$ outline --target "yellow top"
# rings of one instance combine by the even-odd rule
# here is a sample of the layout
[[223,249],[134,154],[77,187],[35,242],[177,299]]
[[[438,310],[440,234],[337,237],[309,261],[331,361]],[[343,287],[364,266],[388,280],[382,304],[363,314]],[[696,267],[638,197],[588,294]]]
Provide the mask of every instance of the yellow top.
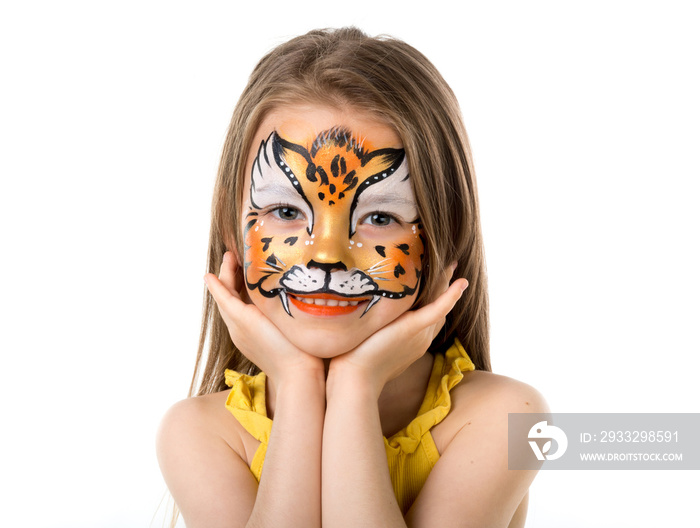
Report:
[[[405,428],[388,438],[384,438],[390,474],[396,498],[404,515],[412,505],[431,471],[440,456],[430,433],[431,428],[442,421],[451,409],[450,390],[463,379],[463,372],[474,370],[474,365],[457,339],[444,355],[436,353],[424,400],[417,415]],[[262,372],[255,376],[250,376],[226,369],[225,383],[232,388],[226,402],[226,407],[246,430],[261,443],[255,454],[250,468],[259,483],[273,421],[267,415],[265,398],[266,376]]]

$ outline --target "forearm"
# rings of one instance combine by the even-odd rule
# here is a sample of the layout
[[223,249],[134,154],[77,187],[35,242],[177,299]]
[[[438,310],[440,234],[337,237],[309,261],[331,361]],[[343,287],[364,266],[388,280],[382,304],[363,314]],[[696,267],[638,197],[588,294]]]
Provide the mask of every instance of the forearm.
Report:
[[321,527],[321,448],[325,403],[325,384],[322,373],[306,379],[298,378],[289,380],[276,387],[275,414],[262,473],[254,507],[247,525],[251,528],[274,527]]
[[327,407],[323,433],[323,450],[322,507],[324,528],[349,527],[406,527],[405,523],[394,494],[390,478],[378,410],[378,394],[359,377],[336,372],[331,369],[327,383]]

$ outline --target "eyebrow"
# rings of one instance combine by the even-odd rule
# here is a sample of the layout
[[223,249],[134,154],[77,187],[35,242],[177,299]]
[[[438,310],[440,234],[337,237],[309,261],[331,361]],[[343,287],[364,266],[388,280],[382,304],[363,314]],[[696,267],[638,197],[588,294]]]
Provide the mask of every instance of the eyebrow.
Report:
[[295,198],[301,198],[301,194],[293,188],[289,186],[285,185],[281,185],[277,183],[269,183],[253,189],[253,193],[256,195],[267,194],[271,194],[276,196],[285,197],[290,199]]
[[414,207],[417,206],[415,200],[410,199],[406,199],[403,195],[395,193],[387,193],[380,195],[373,195],[367,196],[364,194],[360,195],[359,201],[364,205],[383,205],[387,204],[392,205],[406,205]]

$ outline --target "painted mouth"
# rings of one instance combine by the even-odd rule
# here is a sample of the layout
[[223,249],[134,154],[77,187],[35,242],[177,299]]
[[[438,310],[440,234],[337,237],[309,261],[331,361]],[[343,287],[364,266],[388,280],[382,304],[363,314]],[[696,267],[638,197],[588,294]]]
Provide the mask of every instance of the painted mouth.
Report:
[[329,294],[324,294],[302,295],[288,293],[288,298],[297,309],[307,314],[319,316],[333,316],[349,314],[365,306],[371,299],[367,297],[359,298],[350,298]]
[[369,300],[369,297],[355,298],[350,298],[329,294],[310,294],[312,295],[294,294],[289,293],[291,297],[308,304],[312,304],[322,306],[356,306],[361,302]]

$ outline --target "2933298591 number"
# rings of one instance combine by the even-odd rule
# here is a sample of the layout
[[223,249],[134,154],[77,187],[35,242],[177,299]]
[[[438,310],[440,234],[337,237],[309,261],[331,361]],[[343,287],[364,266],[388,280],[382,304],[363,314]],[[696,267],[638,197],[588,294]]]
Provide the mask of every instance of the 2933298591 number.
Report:
[[600,443],[663,443],[678,442],[678,431],[635,431],[622,431],[604,430],[600,432]]

